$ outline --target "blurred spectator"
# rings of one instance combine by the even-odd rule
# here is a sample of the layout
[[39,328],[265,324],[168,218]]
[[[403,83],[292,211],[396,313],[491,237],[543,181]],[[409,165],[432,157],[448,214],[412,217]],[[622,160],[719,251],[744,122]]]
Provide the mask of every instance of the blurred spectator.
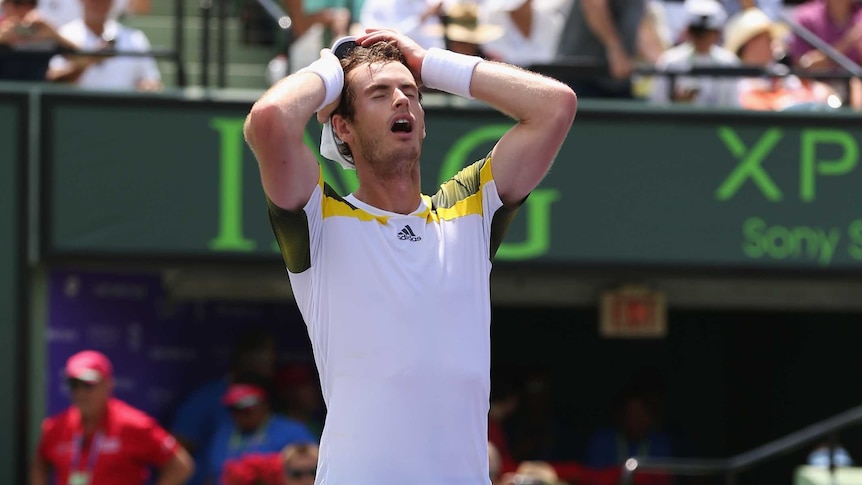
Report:
[[[736,55],[718,45],[726,19],[725,11],[717,0],[687,0],[685,4],[688,20],[687,40],[681,44],[668,50],[660,56],[656,66],[659,70],[678,71],[685,71],[693,67],[722,66],[737,66],[740,62]],[[738,106],[737,78],[729,77],[687,76],[679,76],[674,80],[668,76],[658,76],[654,82],[650,100],[655,103],[683,102],[698,106]]]
[[621,398],[615,407],[616,421],[614,426],[597,430],[589,440],[587,454],[587,465],[598,469],[621,466],[629,457],[672,457],[671,441],[669,435],[660,429],[660,419],[663,396],[663,388],[661,382],[655,381],[656,377],[648,373],[637,373],[622,394]]
[[225,423],[230,423],[230,414],[220,401],[231,383],[243,381],[255,381],[267,388],[266,382],[272,380],[275,368],[276,354],[275,340],[268,333],[252,330],[239,336],[232,352],[229,370],[224,377],[205,384],[192,392],[190,396],[179,406],[175,414],[171,430],[177,438],[193,455],[198,465],[188,485],[201,485],[206,471],[206,453],[216,428]]
[[[56,27],[60,27],[83,16],[82,0],[39,0],[39,9],[43,14],[45,20]],[[109,15],[110,19],[118,19],[126,14],[139,15],[148,14],[151,10],[151,4],[152,0],[113,0]]]
[[299,444],[297,445],[288,445],[282,452],[283,466],[285,477],[284,485],[314,485],[316,475],[319,451],[317,445],[311,444]]
[[429,25],[423,28],[426,34],[442,37],[448,49],[458,53],[486,58],[490,57],[482,46],[487,43],[492,42],[500,38],[504,32],[502,27],[498,25],[486,24],[479,21],[478,12],[479,8],[476,2],[459,2],[443,8],[443,15],[444,24]]
[[[287,11],[292,20],[292,40],[289,50],[290,74],[318,59],[321,49],[330,45],[332,40],[350,34],[353,16],[351,10],[343,5],[346,2],[334,0],[320,0],[313,2],[298,0],[284,0]],[[268,15],[262,9],[256,0],[246,0],[246,11],[261,11],[258,15],[263,25],[256,27],[263,30],[269,38],[263,43],[267,45],[283,43],[283,39],[273,37],[279,35]],[[288,74],[288,56],[283,53],[285,49],[281,46],[278,53],[267,66],[267,81],[271,85]]]
[[768,15],[773,21],[777,21],[784,5],[782,0],[720,0],[729,18],[730,17],[740,12],[750,8],[758,8]]
[[645,12],[638,30],[637,55],[638,59],[654,65],[658,60],[659,56],[673,45],[672,35],[668,24],[667,13],[663,3],[659,0],[647,0],[645,8]]
[[[796,7],[794,14],[794,20],[802,26],[807,29],[858,64],[862,61],[862,5],[854,0],[811,0]],[[837,69],[837,65],[822,52],[816,49],[802,38],[795,34],[791,37],[790,48],[790,53],[795,64],[804,69],[819,70]]]
[[[434,47],[444,48],[445,44],[442,34],[441,24],[442,0],[365,0],[361,12],[359,21],[364,28],[392,28],[408,36],[426,49]],[[437,26],[436,33],[425,28],[430,26]]]
[[552,466],[546,462],[536,461],[528,461],[520,464],[515,472],[509,474],[503,478],[502,485],[566,485],[559,481],[557,474]]
[[528,66],[535,64],[546,64],[552,62],[556,56],[566,12],[571,8],[572,0],[486,0],[479,6],[479,22],[486,25],[499,25],[503,27],[503,35],[498,39],[484,43],[483,47],[490,57],[515,65]]
[[807,458],[807,464],[811,466],[823,467],[827,468],[833,465],[836,467],[848,467],[853,466],[853,461],[846,449],[841,445],[837,443],[831,446],[828,441],[819,444],[811,451]]
[[[52,49],[60,48],[74,50],[76,46],[61,36],[53,26],[44,20],[41,14],[36,8],[36,0],[3,0],[0,4],[0,80],[33,81],[45,81]],[[28,56],[7,54],[3,51],[28,51]]]
[[318,379],[313,369],[306,365],[299,363],[294,363],[281,368],[277,373],[275,378],[276,400],[276,412],[302,423],[319,439],[322,433],[324,409],[322,405],[322,396],[318,383]]
[[[855,0],[810,0],[796,8],[794,13],[795,21],[840,52],[858,65],[862,60],[862,4]],[[832,71],[839,70],[837,64],[823,52],[815,48],[796,34],[790,40],[790,55],[795,65],[805,70],[818,71]],[[842,99],[855,109],[862,109],[862,81],[855,77],[849,83],[831,80],[830,84]]]
[[564,447],[571,442],[567,440],[567,427],[559,419],[558,414],[554,409],[553,380],[547,369],[538,368],[527,371],[522,385],[518,407],[511,419],[511,424],[507,426],[511,440],[511,453],[516,461],[557,460],[567,457]]
[[632,60],[636,53],[636,44],[645,6],[644,0],[577,0],[569,12],[558,49],[558,59],[565,62],[585,63],[594,66],[606,66],[611,77],[574,78],[569,83],[580,97],[632,98],[632,89],[630,77],[633,69]]
[[[50,81],[73,84],[86,89],[125,90],[153,91],[161,89],[162,85],[160,72],[154,58],[145,56],[120,56],[112,57],[77,55],[64,55],[51,58],[47,77]],[[151,47],[148,39],[142,31],[130,28],[109,17],[111,0],[81,0],[83,7],[83,17],[61,26],[60,34],[84,50],[115,50],[119,52],[141,53],[150,51]]]
[[502,477],[502,459],[499,452],[494,444],[489,441],[488,446],[489,472],[489,478],[492,485],[500,485]]
[[[663,2],[659,0],[647,0],[644,14],[638,32],[637,50],[636,61],[654,66],[658,61],[660,56],[673,45],[671,30],[668,21],[667,11]],[[633,91],[633,96],[639,98],[647,98],[652,91],[654,76],[634,73],[632,77]]]
[[[738,86],[741,106],[746,109],[759,110],[780,110],[811,106],[829,107],[830,102],[834,105],[840,105],[840,100],[834,90],[825,83],[790,75],[767,78],[749,78],[740,80]],[[784,30],[759,9],[753,8],[736,15],[729,21],[725,31],[725,47],[737,54],[745,65],[768,68],[774,67],[780,54],[780,44],[777,40]]]
[[72,403],[68,409],[44,421],[39,445],[31,469],[30,485],[48,485],[52,470],[56,483],[64,485],[143,485],[149,477],[149,467],[159,468],[158,485],[181,485],[190,476],[194,464],[187,452],[151,417],[112,396],[114,388],[113,368],[108,358],[100,352],[86,350],[71,356],[66,363],[65,373]]
[[230,422],[221,424],[215,432],[207,453],[208,479],[215,483],[224,483],[220,480],[225,462],[247,455],[277,452],[289,444],[316,443],[314,436],[300,423],[288,418],[272,414],[266,391],[260,387],[247,384],[232,384],[222,398],[223,405],[229,410],[231,417]]
[[517,409],[520,402],[520,398],[515,378],[508,369],[495,368],[491,374],[491,387],[489,401],[488,441],[494,445],[501,458],[501,469],[503,473],[511,472],[518,464],[513,457],[508,442],[508,438],[504,428],[505,422]]

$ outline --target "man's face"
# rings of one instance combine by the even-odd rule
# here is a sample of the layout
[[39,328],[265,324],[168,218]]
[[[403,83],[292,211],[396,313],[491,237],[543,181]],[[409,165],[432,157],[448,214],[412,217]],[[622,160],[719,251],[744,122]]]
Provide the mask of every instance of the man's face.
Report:
[[284,465],[285,477],[285,485],[313,485],[316,473],[317,461],[315,456],[311,455],[298,455],[293,457]]
[[765,66],[771,63],[774,59],[772,51],[772,38],[769,32],[763,32],[754,37],[746,43],[741,52],[740,57],[743,63],[749,65]]
[[230,413],[237,428],[243,432],[251,432],[258,429],[266,420],[268,416],[268,406],[261,402],[250,406],[241,408],[231,408]]
[[419,101],[419,90],[412,75],[405,65],[395,62],[389,62],[384,64],[378,63],[354,69],[349,73],[351,88],[355,94],[355,114],[353,122],[343,131],[338,131],[339,138],[350,144],[355,160],[364,160],[381,173],[389,173],[411,167],[414,162],[418,161],[425,132],[424,111]]
[[90,383],[76,379],[69,379],[67,383],[69,387],[71,401],[74,406],[79,409],[82,415],[92,415],[102,410],[109,399],[112,392],[113,382],[109,380],[103,380],[97,383]]

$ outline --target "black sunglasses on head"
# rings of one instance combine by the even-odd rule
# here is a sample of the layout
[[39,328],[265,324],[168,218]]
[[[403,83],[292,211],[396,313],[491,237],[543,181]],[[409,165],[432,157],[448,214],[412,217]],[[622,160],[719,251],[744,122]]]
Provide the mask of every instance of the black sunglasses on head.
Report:
[[287,476],[293,479],[299,479],[307,475],[313,479],[316,475],[316,468],[310,468],[306,469],[286,469],[285,471]]

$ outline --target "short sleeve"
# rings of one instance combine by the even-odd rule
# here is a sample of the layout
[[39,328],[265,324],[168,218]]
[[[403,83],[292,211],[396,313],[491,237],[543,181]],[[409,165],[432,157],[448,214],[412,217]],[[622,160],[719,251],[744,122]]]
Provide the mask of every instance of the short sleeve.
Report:
[[179,446],[175,438],[163,428],[153,419],[147,419],[140,428],[136,428],[136,433],[135,440],[140,447],[142,461],[160,467],[166,464],[177,452]]
[[322,209],[324,189],[329,190],[323,182],[321,173],[317,185],[303,208],[298,211],[289,211],[279,207],[267,198],[268,210],[270,223],[284,261],[289,271],[294,274],[299,274],[309,269],[316,258],[312,253],[317,246],[322,228],[323,209]]
[[37,451],[38,456],[47,462],[52,462],[52,458],[50,452],[49,447],[56,430],[57,424],[56,418],[48,418],[43,421],[41,427],[41,433],[38,445],[37,446]]

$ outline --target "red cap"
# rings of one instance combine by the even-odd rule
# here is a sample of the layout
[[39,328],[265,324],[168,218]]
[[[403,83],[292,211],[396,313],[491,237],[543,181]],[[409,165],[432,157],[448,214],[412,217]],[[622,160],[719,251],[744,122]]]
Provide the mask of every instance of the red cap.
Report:
[[264,390],[257,386],[245,384],[232,384],[222,398],[222,402],[225,406],[239,408],[247,408],[258,404],[266,399],[266,394]]
[[86,350],[75,354],[68,359],[65,368],[66,377],[92,383],[98,383],[112,376],[112,365],[109,359],[103,354],[97,351],[90,350]]

